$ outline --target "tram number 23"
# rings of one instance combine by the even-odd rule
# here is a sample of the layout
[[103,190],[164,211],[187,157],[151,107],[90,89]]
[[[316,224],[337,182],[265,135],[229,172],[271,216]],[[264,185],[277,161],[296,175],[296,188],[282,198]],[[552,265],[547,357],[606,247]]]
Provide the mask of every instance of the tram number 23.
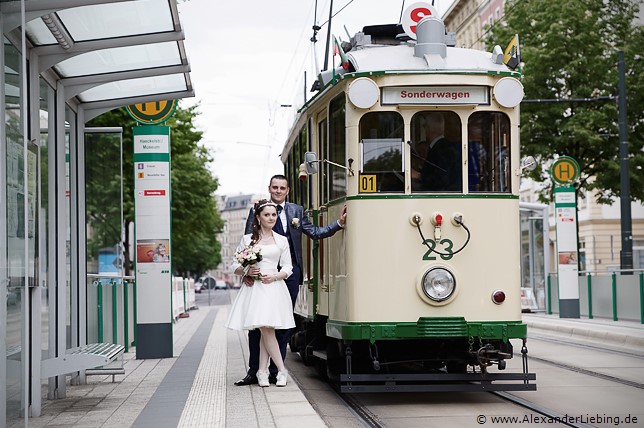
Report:
[[436,247],[436,241],[427,238],[424,242],[429,248],[423,256],[423,260],[436,260],[436,255],[439,255],[441,259],[446,260],[450,260],[453,256],[453,242],[448,239],[444,239],[438,242],[443,246],[443,251],[434,251]]

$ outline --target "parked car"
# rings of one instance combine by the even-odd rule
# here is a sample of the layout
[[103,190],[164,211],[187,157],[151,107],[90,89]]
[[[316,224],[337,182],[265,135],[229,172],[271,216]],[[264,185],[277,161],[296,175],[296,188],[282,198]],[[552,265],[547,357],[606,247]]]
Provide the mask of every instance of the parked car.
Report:
[[194,285],[195,289],[195,293],[201,293],[201,290],[203,286],[203,284],[201,281],[201,279],[200,279],[194,282],[196,283]]
[[228,287],[227,283],[222,279],[216,279],[215,282],[215,289],[227,289]]

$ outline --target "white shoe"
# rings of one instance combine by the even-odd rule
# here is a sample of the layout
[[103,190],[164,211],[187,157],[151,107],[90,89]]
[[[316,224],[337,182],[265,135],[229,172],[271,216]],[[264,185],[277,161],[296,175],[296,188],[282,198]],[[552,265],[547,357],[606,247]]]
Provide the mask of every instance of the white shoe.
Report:
[[256,375],[258,380],[258,383],[260,387],[267,387],[270,385],[268,377],[269,377],[268,372],[266,372],[258,371]]
[[288,371],[284,370],[286,371],[282,371],[278,372],[276,379],[276,386],[281,387],[286,386],[287,383]]

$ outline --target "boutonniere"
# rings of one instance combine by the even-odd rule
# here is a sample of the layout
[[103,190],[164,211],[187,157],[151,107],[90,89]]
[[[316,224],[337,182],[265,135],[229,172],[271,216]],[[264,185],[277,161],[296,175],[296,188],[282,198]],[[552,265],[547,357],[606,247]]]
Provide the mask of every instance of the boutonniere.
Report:
[[300,219],[296,217],[294,218],[293,218],[291,222],[291,226],[296,229],[298,229],[300,226]]

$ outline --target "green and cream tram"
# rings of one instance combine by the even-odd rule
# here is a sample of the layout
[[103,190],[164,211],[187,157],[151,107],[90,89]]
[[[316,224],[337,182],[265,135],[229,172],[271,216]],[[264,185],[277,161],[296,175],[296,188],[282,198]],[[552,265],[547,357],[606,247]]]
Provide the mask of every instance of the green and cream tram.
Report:
[[[417,23],[417,41],[399,41],[400,25],[366,27],[353,39],[340,67],[324,80],[318,93],[300,110],[282,155],[291,184],[290,199],[308,208],[312,219],[320,225],[336,219],[345,204],[349,213],[345,230],[320,242],[304,239],[305,276],[296,305],[298,328],[291,342],[291,349],[300,353],[306,363],[318,364],[342,391],[513,390],[536,390],[535,375],[527,371],[526,325],[521,322],[519,239],[519,180],[522,168],[519,156],[519,104],[523,96],[520,74],[504,64],[502,51],[497,46],[492,53],[452,47],[441,20],[430,16]],[[521,346],[523,365],[517,371],[503,371],[513,354],[512,338]],[[436,156],[429,154],[440,144],[445,148]]]

